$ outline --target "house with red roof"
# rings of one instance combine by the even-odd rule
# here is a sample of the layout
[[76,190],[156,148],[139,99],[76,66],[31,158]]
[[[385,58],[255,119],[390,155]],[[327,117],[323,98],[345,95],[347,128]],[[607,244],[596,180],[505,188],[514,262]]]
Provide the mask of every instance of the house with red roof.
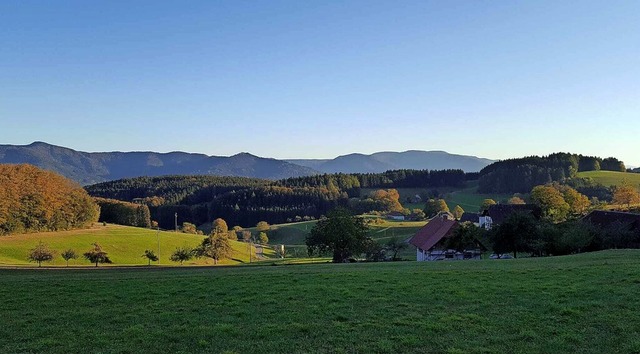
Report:
[[409,240],[410,244],[416,247],[417,251],[417,261],[451,260],[460,259],[480,259],[481,252],[479,249],[459,251],[444,248],[444,240],[452,236],[456,228],[460,227],[460,223],[453,218],[449,213],[441,213],[434,217]]

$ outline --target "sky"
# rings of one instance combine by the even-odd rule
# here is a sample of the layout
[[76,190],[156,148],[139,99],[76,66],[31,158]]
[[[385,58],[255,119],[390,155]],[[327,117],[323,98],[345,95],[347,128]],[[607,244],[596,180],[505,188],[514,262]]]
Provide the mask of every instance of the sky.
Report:
[[83,151],[185,151],[227,156],[242,152],[273,158],[330,158],[354,152],[440,150],[495,159],[547,154],[560,151],[619,158],[627,164],[640,167],[640,1],[484,1],[480,0],[458,1],[278,1],[274,0],[190,1],[74,1],[4,0],[0,2],[0,144],[27,144],[42,141]]

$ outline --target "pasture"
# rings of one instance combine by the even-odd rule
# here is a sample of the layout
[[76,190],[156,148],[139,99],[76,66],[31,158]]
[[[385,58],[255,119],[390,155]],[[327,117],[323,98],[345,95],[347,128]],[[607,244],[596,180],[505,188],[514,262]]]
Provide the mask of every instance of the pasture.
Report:
[[[71,248],[78,253],[80,258],[69,262],[69,266],[90,266],[91,263],[82,258],[82,254],[90,249],[92,244],[97,241],[108,254],[114,266],[131,265],[147,265],[148,261],[141,256],[147,248],[158,254],[158,245],[160,261],[151,263],[157,265],[177,265],[169,260],[170,255],[177,247],[197,247],[201,242],[204,236],[164,231],[158,232],[154,230],[109,224],[105,226],[97,223],[91,229],[55,232],[48,232],[0,236],[0,265],[28,265],[27,254],[41,240],[57,253],[52,262],[43,263],[43,266],[62,266],[67,264],[59,255],[62,251]],[[249,251],[245,243],[231,241],[234,252],[232,259],[222,260],[221,264],[237,264],[249,262]],[[195,259],[184,263],[187,265],[204,265],[213,263],[212,259]]]
[[619,185],[626,181],[631,185],[635,186],[640,190],[640,173],[615,172],[613,171],[588,171],[586,172],[579,172],[577,177],[586,178],[591,178],[596,182],[602,184],[607,187],[615,185]]
[[640,352],[640,311],[640,250],[616,250],[562,257],[422,263],[410,262],[239,267],[157,267],[78,269],[0,269],[0,352],[13,353],[129,353],[152,352],[202,353],[569,353]]

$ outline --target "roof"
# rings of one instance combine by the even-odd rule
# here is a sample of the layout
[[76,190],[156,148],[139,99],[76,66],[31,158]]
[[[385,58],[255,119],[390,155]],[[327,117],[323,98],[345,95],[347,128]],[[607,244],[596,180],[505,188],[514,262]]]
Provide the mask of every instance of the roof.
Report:
[[459,223],[454,220],[450,220],[440,217],[434,217],[409,240],[409,243],[422,250],[428,250],[432,248],[443,238],[449,235]]
[[640,214],[612,211],[599,210],[595,210],[585,216],[582,220],[592,223],[594,225],[601,227],[607,227],[616,222],[629,225],[631,230],[632,229],[640,230]]
[[541,212],[540,208],[538,206],[531,204],[494,204],[489,207],[489,209],[483,212],[483,216],[490,216],[494,224],[500,224],[503,222],[511,215],[518,212],[523,213],[532,213],[535,218],[540,218]]
[[478,223],[479,221],[479,214],[477,213],[470,213],[464,212],[459,221],[460,223],[467,222]]

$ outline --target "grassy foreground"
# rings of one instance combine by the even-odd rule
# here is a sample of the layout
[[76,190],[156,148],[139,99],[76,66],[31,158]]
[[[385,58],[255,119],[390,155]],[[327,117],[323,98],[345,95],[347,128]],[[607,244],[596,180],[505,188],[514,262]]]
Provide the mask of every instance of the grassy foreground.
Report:
[[[172,265],[177,265],[169,260],[170,255],[179,247],[195,247],[200,244],[204,236],[162,231],[158,233],[154,230],[109,224],[109,225],[97,224],[91,229],[55,232],[49,232],[0,236],[0,265],[35,265],[35,263],[28,263],[27,258],[28,253],[40,241],[46,243],[50,249],[58,252],[52,262],[43,263],[43,266],[63,266],[67,263],[59,256],[61,252],[69,248],[73,249],[79,254],[80,258],[69,262],[70,266],[92,266],[82,257],[82,253],[88,251],[94,242],[99,243],[108,254],[114,266],[131,265],[147,265],[147,260],[141,257],[146,249],[151,249],[158,254],[158,238],[160,243],[160,261],[151,264]],[[221,260],[221,264],[236,264],[249,262],[249,251],[245,243],[231,241],[234,252],[232,259]],[[195,259],[184,264],[200,265],[213,264],[212,259]]]
[[372,264],[311,265],[210,268],[61,269],[53,270],[24,269],[0,270],[0,352],[15,353],[33,352],[64,353],[74,352],[103,353],[173,352],[178,353],[400,353],[567,353],[640,352],[640,311],[640,251],[608,251],[556,258],[421,263],[411,262]]

